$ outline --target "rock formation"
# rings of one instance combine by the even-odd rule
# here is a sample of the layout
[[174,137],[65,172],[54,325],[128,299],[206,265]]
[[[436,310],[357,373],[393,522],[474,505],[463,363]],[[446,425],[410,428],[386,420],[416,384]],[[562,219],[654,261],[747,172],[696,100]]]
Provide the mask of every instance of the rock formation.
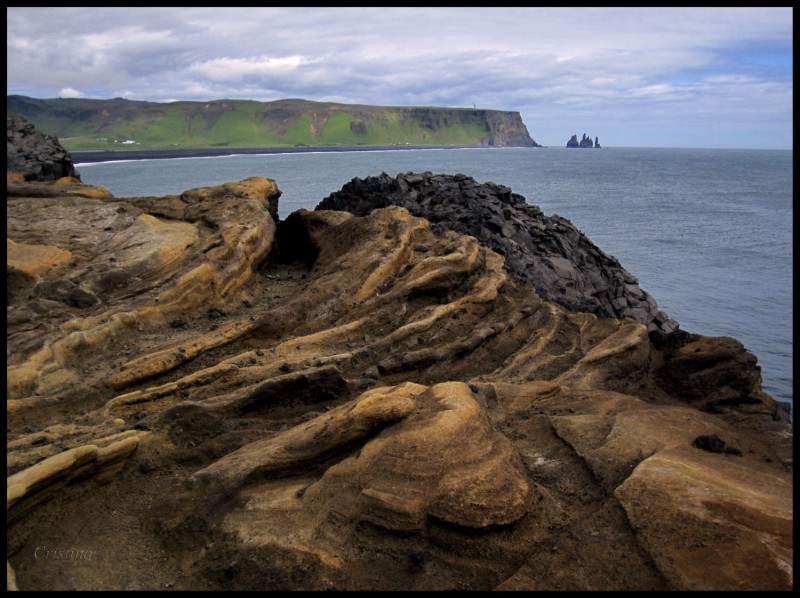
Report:
[[33,181],[54,181],[63,177],[69,177],[80,178],[67,151],[60,144],[57,137],[45,134],[35,129],[32,123],[18,115],[7,114],[7,172],[18,173],[24,180]]
[[531,137],[521,117],[520,112],[490,110],[477,111],[479,115],[486,119],[487,127],[490,133],[481,143],[489,146],[502,147],[543,147]]
[[623,268],[618,261],[601,250],[568,220],[557,215],[545,217],[539,208],[526,202],[525,198],[505,186],[489,182],[481,184],[466,175],[437,175],[428,172],[400,174],[393,178],[385,173],[364,179],[355,178],[321,201],[317,209],[343,210],[362,216],[374,209],[395,205],[407,208],[412,214],[427,219],[437,233],[449,230],[473,236],[484,245],[504,256],[506,269],[529,280],[542,299],[555,302],[573,311],[586,311],[602,317],[631,317],[646,325],[649,331],[668,333],[678,328],[678,323],[658,308],[656,300],[638,286],[638,280]]
[[7,581],[9,589],[360,590],[732,590],[790,590],[793,586],[792,425],[780,419],[775,401],[761,390],[757,361],[735,338],[702,336],[683,331],[651,336],[642,322],[573,311],[540,296],[530,281],[508,269],[505,257],[476,240],[390,204],[361,216],[337,210],[300,210],[279,221],[277,182],[260,176],[172,196],[119,198],[70,177],[52,182],[19,182],[9,176],[7,187]]
[[568,141],[566,147],[569,148],[600,148],[599,142],[599,138],[596,137],[594,143],[591,138],[584,133],[581,140],[579,142],[575,133]]

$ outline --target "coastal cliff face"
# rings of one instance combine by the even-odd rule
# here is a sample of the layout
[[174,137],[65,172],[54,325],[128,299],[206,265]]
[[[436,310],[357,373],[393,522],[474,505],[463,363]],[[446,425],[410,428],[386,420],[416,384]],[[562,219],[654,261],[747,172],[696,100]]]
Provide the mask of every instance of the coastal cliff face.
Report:
[[510,270],[503,256],[472,237],[439,225],[398,205],[375,206],[363,215],[330,209],[300,210],[278,221],[279,183],[262,176],[171,196],[119,198],[69,177],[53,182],[22,182],[10,176],[7,183],[7,564],[9,588],[29,589],[249,589],[788,590],[793,588],[793,433],[773,400],[761,390],[757,361],[736,339],[683,332],[651,335],[643,322],[572,310],[540,296],[531,281]]
[[163,103],[125,100],[121,98],[102,100],[75,98],[40,99],[12,95],[7,97],[7,111],[24,117],[34,123],[47,123],[48,131],[61,137],[71,151],[88,150],[168,149],[290,147],[437,146],[539,147],[529,133],[518,112],[482,109],[435,107],[389,107],[317,102],[297,99],[260,102],[241,100],[221,100],[206,102],[177,102]]
[[533,140],[529,133],[527,128],[523,122],[519,112],[505,111],[483,111],[486,116],[487,127],[490,133],[481,143],[489,146],[504,147],[541,147],[538,143]]

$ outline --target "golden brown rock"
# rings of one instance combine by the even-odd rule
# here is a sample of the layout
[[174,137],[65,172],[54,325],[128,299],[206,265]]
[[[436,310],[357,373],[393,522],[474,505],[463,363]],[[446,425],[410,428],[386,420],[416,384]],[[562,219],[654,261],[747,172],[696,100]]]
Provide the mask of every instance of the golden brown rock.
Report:
[[[489,589],[562,590],[792,589],[792,426],[773,419],[776,403],[762,391],[756,361],[736,340],[680,333],[652,342],[643,324],[571,312],[540,299],[530,284],[504,272],[503,259],[465,235],[433,233],[427,221],[391,206],[361,218],[340,212],[299,210],[277,225],[277,183],[259,177],[167,197],[112,198],[73,181],[22,184],[8,177],[8,434],[8,587],[26,590],[69,589]],[[720,438],[725,450],[710,453],[695,441],[704,434]]]

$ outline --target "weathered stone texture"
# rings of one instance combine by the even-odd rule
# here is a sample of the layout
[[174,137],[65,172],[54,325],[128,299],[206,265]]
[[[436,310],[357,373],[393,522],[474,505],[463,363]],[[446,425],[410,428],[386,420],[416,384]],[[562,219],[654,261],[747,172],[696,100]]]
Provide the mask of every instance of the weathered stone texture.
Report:
[[637,279],[623,268],[617,260],[600,249],[568,220],[557,215],[545,216],[538,207],[527,203],[524,197],[505,186],[489,182],[482,184],[465,175],[437,175],[428,172],[399,174],[395,178],[385,174],[364,179],[355,178],[320,202],[316,209],[334,209],[364,215],[377,208],[392,205],[403,206],[416,215],[428,219],[436,231],[449,230],[474,236],[483,244],[504,256],[507,270],[531,281],[539,297],[556,302],[574,311],[586,311],[602,317],[630,317],[646,325],[649,331],[669,333],[678,328],[678,323],[659,310],[655,299],[639,287]]
[[339,195],[357,215],[336,209],[300,210],[278,221],[278,184],[262,176],[165,197],[118,197],[69,177],[46,183],[7,178],[7,587],[26,590],[180,589],[185,590],[791,590],[793,586],[793,431],[776,402],[762,391],[757,360],[734,338],[700,336],[680,330],[647,334],[656,305],[631,276],[560,217],[547,218],[506,187],[425,173],[350,182]]
[[[24,589],[603,589],[792,589],[792,426],[776,419],[777,404],[762,391],[756,363],[735,339],[702,337],[681,331],[651,339],[643,323],[570,310],[542,298],[529,281],[509,270],[507,259],[477,241],[392,205],[374,206],[363,216],[333,210],[300,210],[278,223],[276,182],[258,177],[162,198],[113,198],[76,183],[8,183],[9,290],[7,423],[9,586]],[[40,560],[44,545],[95,555],[92,560]],[[505,201],[488,208],[538,215],[508,190],[494,189]],[[713,435],[737,451],[714,453],[696,446],[697,437]],[[555,250],[547,267],[573,277],[578,269]],[[536,233],[565,223],[533,219],[525,230]],[[425,199],[418,176],[398,179]],[[541,238],[556,247],[567,235]]]
[[27,181],[54,181],[64,177],[72,177],[79,178],[69,154],[60,144],[57,137],[45,134],[35,129],[32,123],[18,115],[7,114],[7,172],[18,173]]

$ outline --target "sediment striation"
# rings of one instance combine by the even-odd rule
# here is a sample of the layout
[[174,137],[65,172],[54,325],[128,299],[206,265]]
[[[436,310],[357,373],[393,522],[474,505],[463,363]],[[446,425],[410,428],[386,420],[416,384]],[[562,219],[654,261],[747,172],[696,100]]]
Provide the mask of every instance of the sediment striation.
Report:
[[650,332],[669,333],[678,328],[678,323],[658,308],[655,298],[638,286],[638,280],[614,258],[604,252],[568,220],[557,215],[545,216],[540,209],[506,186],[490,182],[480,183],[463,174],[443,175],[426,172],[398,174],[394,178],[385,173],[364,179],[355,178],[320,202],[316,209],[334,209],[364,215],[377,208],[396,205],[430,221],[435,232],[450,230],[475,237],[484,245],[504,256],[507,270],[530,281],[541,299],[558,303],[572,311],[586,311],[602,317],[630,317],[645,324]]
[[601,317],[547,300],[497,252],[470,235],[457,232],[396,205],[374,207],[362,216],[334,209],[298,210],[281,222],[276,215],[280,191],[274,179],[254,177],[216,187],[192,189],[176,196],[119,198],[74,179],[7,183],[7,522],[8,586],[25,590],[91,589],[596,590],[787,590],[793,588],[792,429],[773,399],[761,390],[758,361],[734,338],[701,336],[684,331],[650,335],[647,325],[630,317]]

